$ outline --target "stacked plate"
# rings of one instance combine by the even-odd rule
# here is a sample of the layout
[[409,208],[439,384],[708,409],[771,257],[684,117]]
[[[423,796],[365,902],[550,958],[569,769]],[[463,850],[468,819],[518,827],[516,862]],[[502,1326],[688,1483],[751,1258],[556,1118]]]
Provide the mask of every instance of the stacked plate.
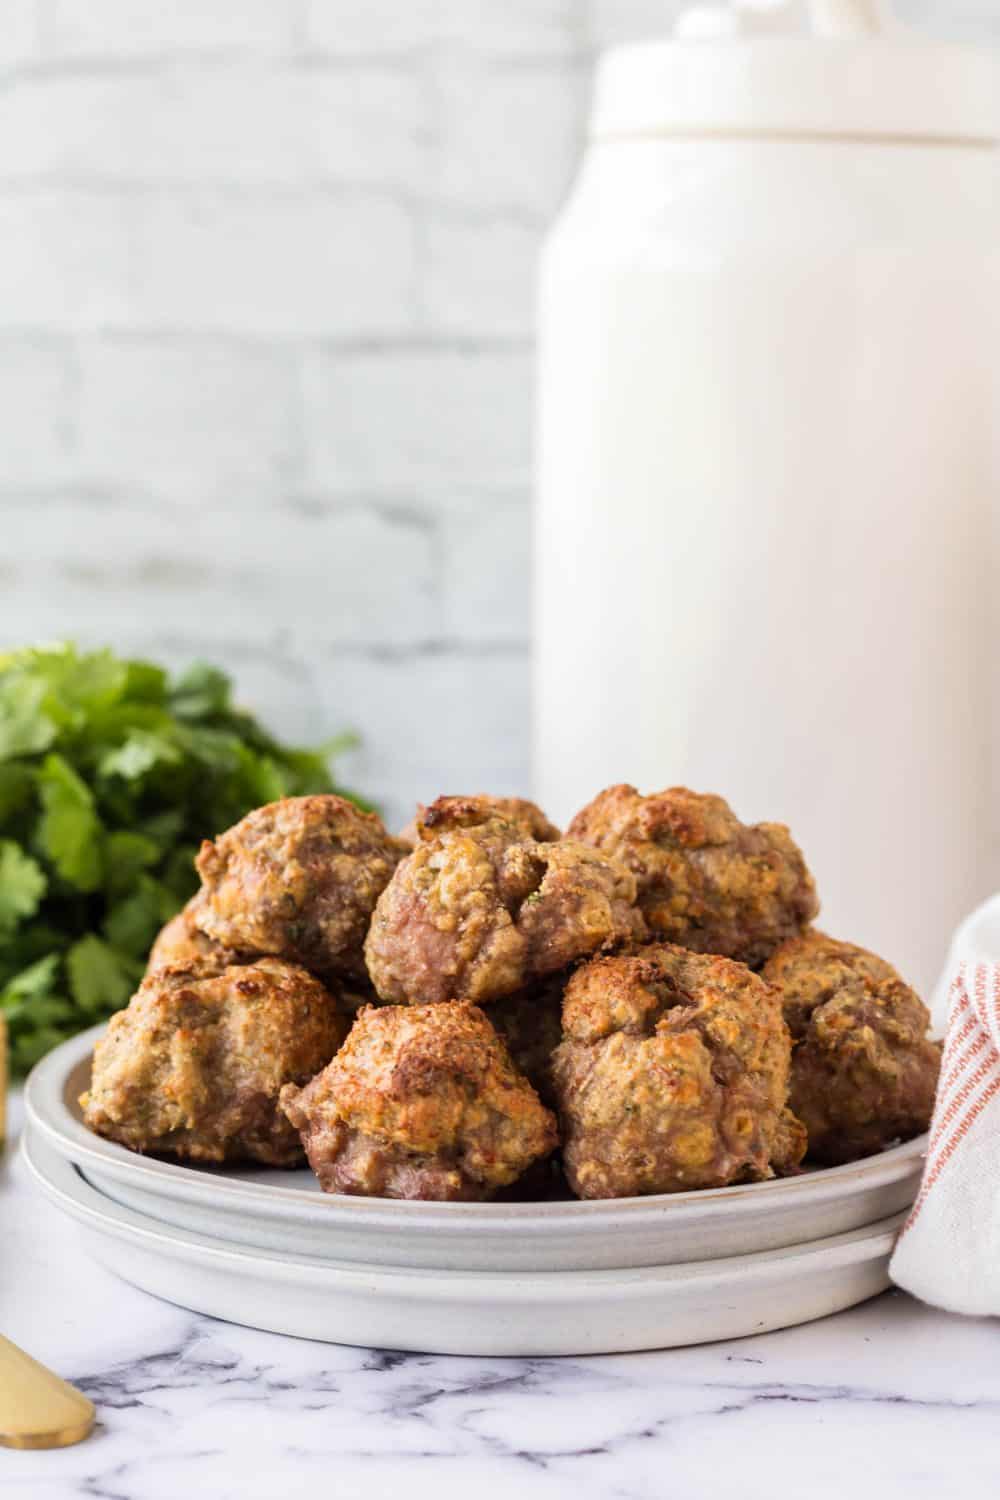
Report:
[[97,1028],[56,1049],[33,1071],[26,1090],[25,1158],[41,1190],[80,1226],[86,1246],[101,1263],[138,1287],[197,1311],[264,1329],[334,1342],[435,1352],[486,1355],[559,1355],[661,1348],[758,1333],[828,1315],[883,1291],[893,1239],[919,1184],[925,1137],[859,1163],[778,1181],[703,1192],[598,1202],[456,1204],[414,1203],[321,1194],[309,1170],[203,1168],[138,1156],[87,1131],[76,1100],[87,1085]]

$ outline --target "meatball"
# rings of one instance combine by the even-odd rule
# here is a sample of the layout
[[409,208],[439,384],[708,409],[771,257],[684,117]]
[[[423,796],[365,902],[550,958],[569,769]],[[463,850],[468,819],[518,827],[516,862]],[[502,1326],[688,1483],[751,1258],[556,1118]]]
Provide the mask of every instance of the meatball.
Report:
[[813,880],[787,828],[779,824],[742,825],[723,798],[675,788],[645,797],[624,783],[606,789],[574,817],[566,836],[605,850],[636,875],[639,902],[651,935],[693,950],[733,957],[753,967],[758,967],[781,942],[797,934],[816,914],[818,906]]
[[161,930],[154,942],[148,958],[147,974],[166,967],[198,968],[205,975],[220,973],[226,968],[241,963],[240,955],[209,938],[197,927],[195,918],[202,899],[199,893],[173,918]]
[[771,1152],[771,1165],[776,1176],[783,1177],[797,1174],[808,1149],[808,1136],[804,1123],[786,1106],[779,1118],[777,1129]]
[[95,1048],[91,1088],[80,1100],[85,1122],[93,1131],[137,1151],[152,1151],[205,1162],[250,1160],[279,1166],[298,1165],[302,1159],[301,1143],[277,1103],[283,1084],[304,1083],[328,1063],[347,1033],[347,1024],[332,996],[307,971],[267,957],[252,965],[229,968],[214,976],[182,968],[164,968],[146,977],[127,1008],[115,1015]]
[[766,964],[762,975],[780,990],[793,1043],[789,1103],[808,1131],[808,1155],[821,1163],[838,1164],[873,1154],[896,1140],[909,1138],[927,1129],[933,1108],[940,1061],[940,1045],[927,1037],[930,1015],[925,1005],[888,962],[861,948],[812,931],[783,945]]
[[553,1108],[555,1103],[552,1077],[552,1062],[554,1053],[562,1038],[562,997],[566,979],[561,975],[492,1002],[488,1009],[489,1020],[506,1046],[516,1067],[526,1077],[545,1104]]
[[633,954],[597,959],[579,969],[568,982],[563,1005],[564,1040],[556,1051],[553,1068],[564,1149],[564,1166],[572,1189],[582,1198],[608,1198],[714,1187],[772,1176],[772,1153],[788,1151],[782,1114],[787,1095],[790,1043],[777,992],[744,966],[721,957],[701,955],[668,944],[653,944]]
[[432,1003],[451,999],[483,1003],[508,995],[607,945],[643,935],[642,921],[635,907],[635,878],[605,854],[568,841],[540,843],[523,838],[511,824],[496,820],[422,840],[399,867],[379,900],[364,949],[369,972],[379,997],[390,1002]]
[[540,841],[555,841],[561,837],[560,830],[550,822],[538,806],[525,798],[478,796],[441,796],[429,806],[419,805],[417,813],[399,837],[412,846],[422,839],[432,838],[447,830],[471,827],[497,818],[515,825],[524,836]]
[[274,955],[302,965],[323,977],[364,977],[363,943],[375,904],[406,848],[387,833],[378,817],[333,794],[283,799],[255,810],[216,840],[204,842],[196,862],[203,884],[203,898],[195,913],[196,924],[211,939],[244,953]]
[[322,1073],[304,1088],[289,1085],[281,1091],[281,1106],[301,1134],[307,1155],[324,1191],[405,1199],[480,1200],[517,1180],[533,1163],[548,1155],[557,1143],[556,1121],[513,1065],[507,1051],[480,1009],[462,1003],[408,1007],[369,1008],[361,1011],[342,1050]]

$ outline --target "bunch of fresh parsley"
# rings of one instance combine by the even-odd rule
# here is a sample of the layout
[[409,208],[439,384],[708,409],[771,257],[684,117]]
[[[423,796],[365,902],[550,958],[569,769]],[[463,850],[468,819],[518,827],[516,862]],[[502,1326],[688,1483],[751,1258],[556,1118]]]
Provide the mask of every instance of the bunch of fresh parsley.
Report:
[[231,702],[231,683],[221,671],[198,664],[174,681],[156,664],[58,645],[0,656],[0,1005],[8,1022],[13,1069],[21,1073],[54,1044],[105,1017],[126,1002],[143,972],[146,955],[158,930],[190,896],[198,883],[191,863],[202,838],[224,830],[252,808],[282,796],[334,790],[327,758],[350,741],[346,736],[316,752],[285,747]]

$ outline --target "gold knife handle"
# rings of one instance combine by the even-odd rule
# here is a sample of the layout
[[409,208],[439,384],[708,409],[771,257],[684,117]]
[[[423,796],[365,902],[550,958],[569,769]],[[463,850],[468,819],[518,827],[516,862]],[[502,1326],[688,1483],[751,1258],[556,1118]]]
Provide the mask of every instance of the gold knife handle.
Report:
[[85,1439],[92,1430],[96,1415],[94,1404],[80,1392],[28,1355],[16,1345],[0,1335],[0,1444],[11,1448],[38,1449],[69,1446]]

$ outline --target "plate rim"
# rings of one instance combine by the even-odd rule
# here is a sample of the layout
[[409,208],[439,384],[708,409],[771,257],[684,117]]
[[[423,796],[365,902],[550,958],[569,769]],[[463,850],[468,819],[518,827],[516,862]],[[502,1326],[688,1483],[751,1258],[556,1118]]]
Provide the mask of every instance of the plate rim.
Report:
[[635,1268],[563,1271],[452,1271],[328,1261],[246,1247],[198,1231],[163,1225],[107,1198],[83,1177],[78,1168],[28,1129],[20,1142],[20,1155],[36,1188],[60,1211],[95,1232],[140,1244],[142,1248],[186,1260],[258,1275],[271,1274],[282,1282],[306,1279],[321,1285],[335,1277],[339,1286],[374,1295],[403,1294],[408,1288],[419,1286],[420,1296],[432,1301],[453,1301],[458,1291],[500,1302],[515,1295],[519,1301],[574,1304],[592,1288],[621,1299],[646,1297],[651,1282],[686,1284],[700,1292],[731,1285],[734,1277],[765,1283],[784,1280],[799,1268],[815,1272],[837,1269],[887,1256],[908,1213],[906,1209],[875,1223],[819,1240],[712,1260]]
[[438,1203],[324,1193],[284,1187],[277,1194],[271,1185],[219,1175],[206,1176],[200,1168],[135,1153],[90,1131],[65,1107],[64,1096],[68,1076],[86,1060],[108,1023],[100,1023],[54,1048],[31,1069],[24,1090],[25,1117],[58,1155],[119,1177],[145,1181],[149,1191],[177,1199],[246,1202],[266,1216],[288,1219],[302,1213],[341,1216],[370,1227],[429,1228],[474,1234],[503,1225],[538,1228],[593,1225],[606,1228],[617,1219],[695,1210],[707,1219],[763,1211],[766,1204],[803,1207],[848,1195],[852,1187],[887,1186],[914,1172],[926,1152],[926,1133],[860,1161],[820,1169],[794,1177],[671,1194],[654,1194],[613,1199],[527,1202]]

